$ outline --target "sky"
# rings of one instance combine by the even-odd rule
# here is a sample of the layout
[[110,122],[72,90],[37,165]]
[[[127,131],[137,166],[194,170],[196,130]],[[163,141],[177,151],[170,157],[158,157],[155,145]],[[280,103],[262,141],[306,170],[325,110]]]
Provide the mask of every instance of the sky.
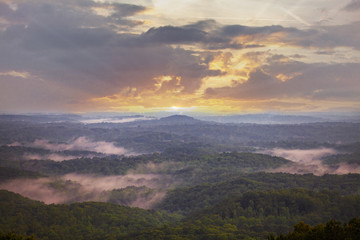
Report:
[[246,0],[102,0],[0,0],[0,113],[61,112],[83,113],[88,112],[149,112],[173,110],[224,114],[270,112],[360,112],[360,0]]

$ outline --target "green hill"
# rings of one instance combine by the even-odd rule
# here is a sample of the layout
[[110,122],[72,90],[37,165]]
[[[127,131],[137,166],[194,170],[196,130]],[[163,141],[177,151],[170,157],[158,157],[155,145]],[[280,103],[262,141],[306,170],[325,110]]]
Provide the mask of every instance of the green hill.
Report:
[[135,231],[140,231],[146,228],[159,226],[174,221],[174,218],[159,212],[121,206],[108,203],[90,202],[78,203],[67,205],[47,205],[43,203],[25,198],[17,194],[0,189],[0,229],[4,232],[8,232],[12,231],[19,234],[28,235],[34,235],[36,239],[52,239],[50,240],[62,239],[67,240],[72,239],[76,240],[87,239],[115,239],[128,233]]

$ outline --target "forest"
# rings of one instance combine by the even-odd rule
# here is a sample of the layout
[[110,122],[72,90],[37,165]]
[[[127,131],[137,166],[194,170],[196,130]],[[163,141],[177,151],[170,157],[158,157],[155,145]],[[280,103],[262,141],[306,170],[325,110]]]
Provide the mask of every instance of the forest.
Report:
[[[301,118],[295,123],[260,124],[248,123],[224,123],[201,120],[182,115],[146,119],[142,116],[121,116],[116,123],[89,121],[88,117],[77,115],[38,115],[34,116],[16,115],[1,115],[0,123],[0,239],[202,239],[268,239],[272,240],[299,239],[359,239],[360,221],[360,122],[303,122],[307,118]],[[141,120],[131,121],[119,121],[127,118]]]

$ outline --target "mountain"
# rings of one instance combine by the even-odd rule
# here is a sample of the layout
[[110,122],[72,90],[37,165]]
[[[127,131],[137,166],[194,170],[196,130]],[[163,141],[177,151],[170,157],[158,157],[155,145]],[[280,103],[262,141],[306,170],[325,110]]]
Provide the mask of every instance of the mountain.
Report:
[[199,123],[202,121],[195,119],[195,118],[184,115],[171,115],[171,116],[160,118],[159,121],[164,124],[190,124]]
[[244,114],[240,115],[217,116],[208,116],[200,117],[201,120],[213,121],[217,122],[226,123],[246,123],[267,124],[293,124],[306,123],[325,122],[330,120],[324,118],[315,116],[293,115],[270,114]]

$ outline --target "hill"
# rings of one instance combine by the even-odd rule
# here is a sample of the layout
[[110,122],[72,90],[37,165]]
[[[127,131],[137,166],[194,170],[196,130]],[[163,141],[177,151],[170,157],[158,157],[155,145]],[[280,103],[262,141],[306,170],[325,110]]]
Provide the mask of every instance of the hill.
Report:
[[140,231],[146,228],[160,226],[166,223],[173,222],[174,218],[168,215],[157,212],[117,205],[109,203],[89,202],[78,203],[67,205],[47,205],[43,203],[25,198],[18,194],[10,192],[4,190],[0,190],[0,211],[1,215],[0,222],[0,229],[4,232],[8,232],[13,231],[19,234],[26,235],[34,235],[36,239],[72,239],[76,240],[87,239],[114,239],[133,231]]

